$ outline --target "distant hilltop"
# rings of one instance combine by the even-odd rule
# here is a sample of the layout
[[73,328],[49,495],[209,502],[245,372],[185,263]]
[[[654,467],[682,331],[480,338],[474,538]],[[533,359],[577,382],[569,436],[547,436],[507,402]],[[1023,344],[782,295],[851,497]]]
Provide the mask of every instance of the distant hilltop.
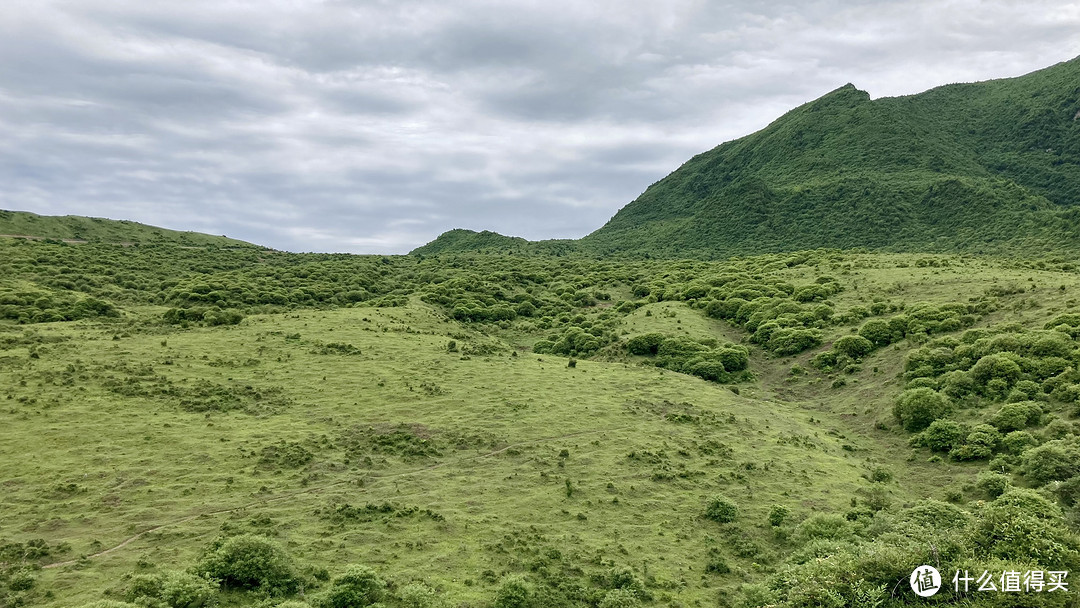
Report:
[[851,83],[790,111],[762,130],[697,155],[620,210],[606,225],[579,240],[530,242],[493,233],[453,230],[413,252],[420,254],[466,251],[648,255],[662,257],[717,257],[822,248],[861,248],[897,251],[944,251],[1001,253],[1075,250],[1080,244],[1080,62],[1078,58],[1021,77],[939,87],[917,95],[873,100]]
[[171,230],[125,220],[116,220],[78,216],[44,216],[28,212],[0,210],[0,237],[34,239],[52,239],[75,243],[87,242],[125,244],[142,244],[165,243],[186,246],[198,246],[257,247],[252,244],[240,240],[194,232]]

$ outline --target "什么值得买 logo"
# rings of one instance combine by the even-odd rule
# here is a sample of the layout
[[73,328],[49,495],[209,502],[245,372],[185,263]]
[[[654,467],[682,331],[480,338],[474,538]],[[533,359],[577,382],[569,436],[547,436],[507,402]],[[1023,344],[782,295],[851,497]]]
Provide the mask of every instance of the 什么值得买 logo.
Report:
[[916,568],[910,576],[909,581],[912,591],[921,597],[930,597],[936,594],[940,588],[942,580],[940,574],[936,568],[928,565],[921,565]]

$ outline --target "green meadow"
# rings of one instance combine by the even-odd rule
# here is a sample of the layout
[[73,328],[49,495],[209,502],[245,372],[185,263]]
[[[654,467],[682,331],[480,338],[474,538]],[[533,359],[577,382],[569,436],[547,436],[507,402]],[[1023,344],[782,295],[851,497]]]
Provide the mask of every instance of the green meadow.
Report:
[[[817,251],[710,262],[469,255],[376,257],[284,254],[251,248],[4,241],[0,271],[0,606],[417,606],[889,606],[922,603],[906,586],[912,568],[928,562],[942,570],[1069,569],[1080,562],[1080,545],[1073,531],[1080,486],[1080,440],[1076,436],[1080,275],[1069,261]],[[956,594],[949,588],[934,599],[958,605],[1072,605],[1070,593]]]

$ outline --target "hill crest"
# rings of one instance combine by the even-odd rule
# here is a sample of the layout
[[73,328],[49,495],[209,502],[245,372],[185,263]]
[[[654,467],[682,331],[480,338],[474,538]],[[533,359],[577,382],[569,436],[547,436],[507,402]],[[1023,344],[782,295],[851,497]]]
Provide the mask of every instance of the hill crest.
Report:
[[[850,83],[789,111],[759,131],[698,154],[618,211],[606,224],[578,241],[564,241],[564,246],[591,255],[616,254],[711,258],[817,248],[863,248],[891,251],[950,251],[1004,253],[1022,250],[1060,251],[1080,246],[1080,57],[1020,77],[940,86],[918,94],[875,99]],[[440,252],[472,250],[472,241],[457,239]],[[538,245],[515,242],[516,247],[534,251]]]

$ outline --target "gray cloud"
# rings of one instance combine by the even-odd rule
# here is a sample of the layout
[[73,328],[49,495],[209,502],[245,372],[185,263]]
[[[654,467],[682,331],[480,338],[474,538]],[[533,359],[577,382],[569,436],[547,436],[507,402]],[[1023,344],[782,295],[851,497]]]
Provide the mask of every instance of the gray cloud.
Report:
[[913,93],[945,83],[1019,75],[1080,54],[1080,2],[997,0],[820,0],[813,3],[681,0],[653,4],[602,2],[458,2],[361,0],[149,3],[132,0],[17,2],[0,15],[0,208],[113,217],[222,234],[295,251],[404,252],[455,226],[493,230],[534,239],[578,237],[595,229],[647,187],[696,153],[763,127],[785,111],[850,81],[877,97]]

